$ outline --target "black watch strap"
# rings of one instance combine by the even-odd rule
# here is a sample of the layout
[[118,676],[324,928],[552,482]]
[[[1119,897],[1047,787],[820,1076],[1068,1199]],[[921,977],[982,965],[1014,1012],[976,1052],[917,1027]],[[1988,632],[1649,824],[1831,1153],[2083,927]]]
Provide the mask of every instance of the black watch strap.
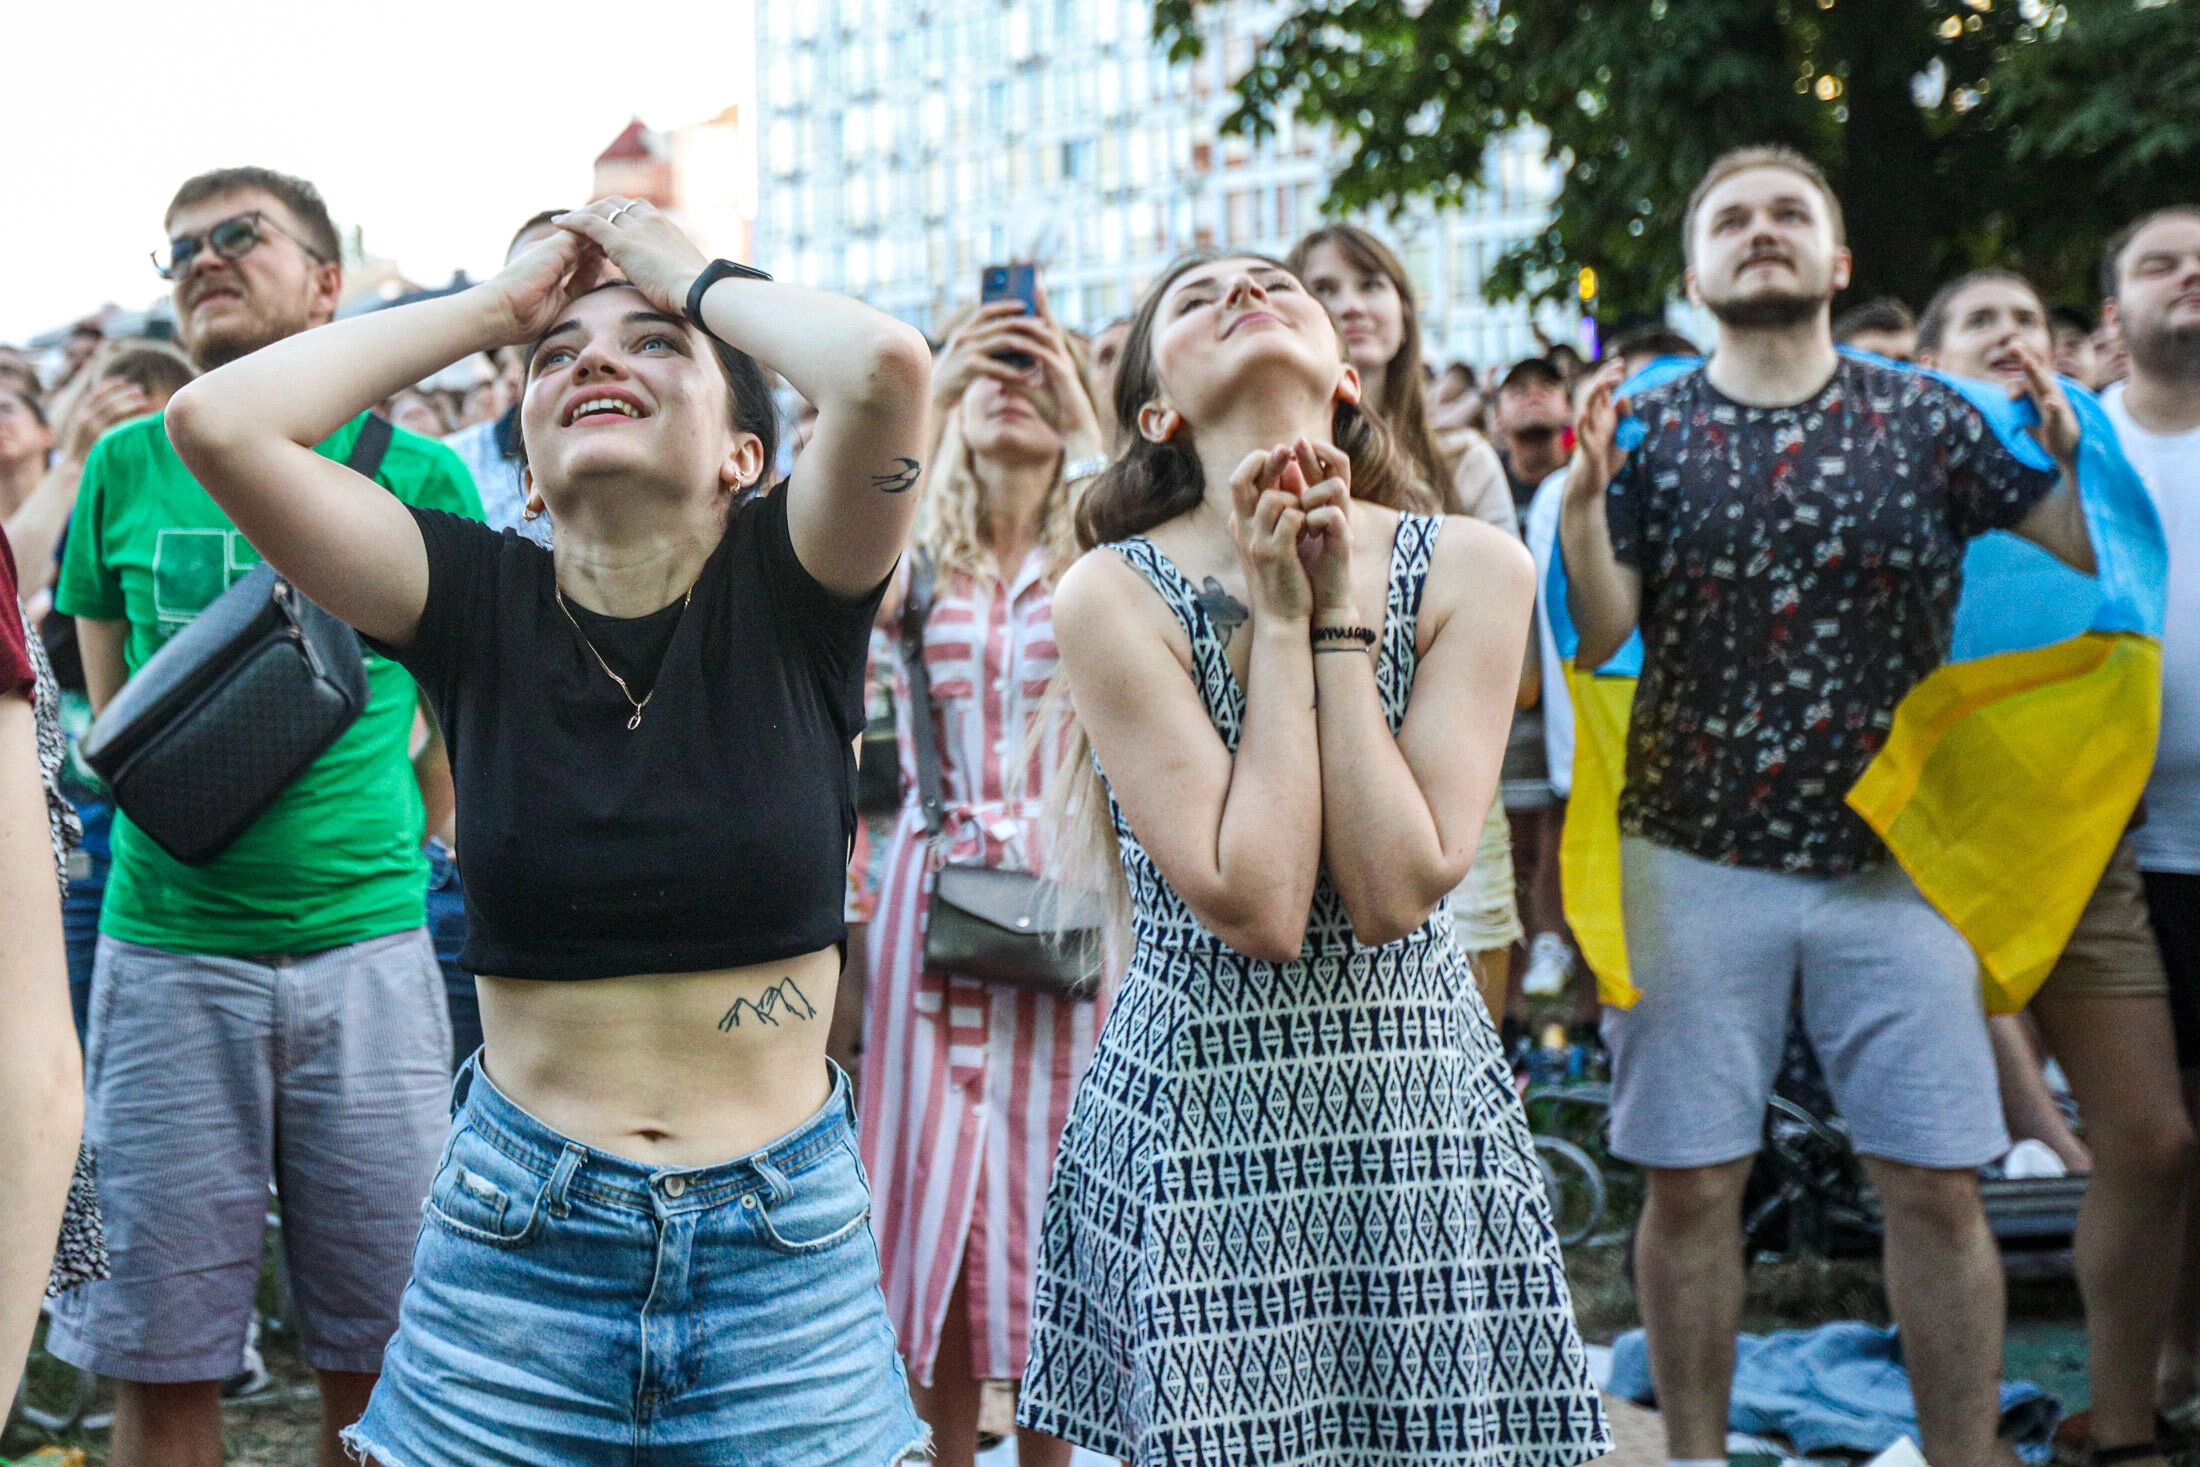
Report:
[[697,327],[710,335],[701,315],[702,300],[707,291],[719,281],[732,276],[767,281],[773,278],[769,273],[755,267],[722,259],[712,261],[700,272],[691,286],[684,305],[684,316]]

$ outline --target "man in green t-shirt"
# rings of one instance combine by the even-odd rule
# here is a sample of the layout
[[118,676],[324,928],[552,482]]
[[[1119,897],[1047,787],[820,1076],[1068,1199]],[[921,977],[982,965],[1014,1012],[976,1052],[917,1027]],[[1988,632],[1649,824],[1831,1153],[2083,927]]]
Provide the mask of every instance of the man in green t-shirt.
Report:
[[[423,807],[408,755],[418,691],[397,664],[368,653],[369,705],[355,724],[225,851],[202,866],[179,863],[119,813],[93,980],[87,1064],[87,1141],[96,1147],[114,1276],[61,1299],[47,1345],[60,1358],[118,1380],[112,1461],[126,1466],[220,1462],[219,1383],[241,1366],[260,1272],[268,1180],[276,1181],[302,1346],[321,1383],[324,1467],[344,1461],[334,1435],[362,1412],[391,1333],[446,1122],[450,1040],[442,978],[424,924]],[[260,558],[177,459],[157,415],[114,428],[86,461],[55,601],[77,621],[88,687],[95,707]],[[167,265],[184,344],[203,371],[333,318],[341,283],[338,236],[313,185],[262,169],[237,168],[192,178],[169,205]],[[441,444],[396,431],[374,478],[404,502],[481,515],[467,470]],[[347,459],[365,416],[319,445],[321,453]]]

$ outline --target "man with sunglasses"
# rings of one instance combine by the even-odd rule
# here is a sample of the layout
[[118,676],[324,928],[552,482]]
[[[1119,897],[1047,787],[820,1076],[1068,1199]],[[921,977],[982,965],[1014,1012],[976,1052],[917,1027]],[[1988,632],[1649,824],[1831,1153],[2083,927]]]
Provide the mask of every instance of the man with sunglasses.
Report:
[[[96,1148],[114,1275],[59,1300],[47,1345],[60,1358],[117,1380],[111,1461],[118,1467],[215,1467],[222,1459],[219,1384],[242,1364],[260,1274],[269,1179],[276,1181],[302,1351],[320,1379],[323,1467],[346,1461],[334,1434],[362,1413],[395,1324],[425,1195],[445,1131],[450,1039],[442,976],[424,926],[423,808],[407,754],[418,690],[396,663],[368,654],[369,705],[358,721],[232,845],[205,865],[180,864],[118,814],[93,980],[87,1066],[87,1138]],[[78,623],[88,689],[98,709],[144,661],[261,558],[181,465],[157,415],[116,427],[95,446],[84,468],[56,600]],[[154,262],[171,284],[183,345],[204,371],[331,320],[341,291],[338,235],[313,185],[262,169],[235,167],[186,182],[167,210],[168,247]],[[463,465],[440,444],[395,431],[373,477],[402,501],[479,516],[479,500]],[[331,458],[351,458],[365,414],[319,446]]]

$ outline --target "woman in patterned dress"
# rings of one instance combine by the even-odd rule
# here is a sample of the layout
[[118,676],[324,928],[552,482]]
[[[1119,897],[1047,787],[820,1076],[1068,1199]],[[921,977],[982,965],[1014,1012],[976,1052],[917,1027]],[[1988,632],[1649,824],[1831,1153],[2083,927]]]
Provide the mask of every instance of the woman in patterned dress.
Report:
[[[923,636],[931,706],[914,710],[905,674],[895,687],[906,800],[887,846],[879,906],[872,925],[860,1124],[889,1311],[941,1464],[968,1467],[976,1455],[984,1382],[1010,1393],[1024,1367],[1036,1245],[1051,1165],[1074,1088],[1094,1050],[1101,1006],[923,969],[928,874],[939,866],[916,796],[915,739],[938,737],[947,810],[944,859],[1031,870],[1044,777],[1062,758],[1065,720],[1044,705],[1055,667],[1051,587],[1075,554],[1070,468],[1085,473],[1103,452],[1093,401],[1064,335],[1050,317],[1018,316],[1015,303],[984,309],[952,337],[934,373],[934,414],[945,430],[932,455],[914,545],[933,582]],[[1021,1432],[1017,1453],[1022,1467],[1067,1467],[1069,1446],[1035,1432]],[[993,354],[1024,351],[1034,365],[1019,371]]]
[[[1449,1464],[1569,1467],[1608,1448],[1529,1139],[1501,1054],[1442,902],[1465,875],[1493,795],[1528,626],[1533,571],[1520,545],[1477,521],[1420,514],[1413,477],[1368,414],[1329,317],[1285,266],[1259,257],[1202,254],[1172,266],[1141,306],[1123,356],[1115,406],[1131,442],[1079,506],[1080,559],[1057,589],[1056,631],[1077,714],[1107,787],[1060,791],[1067,820],[1109,818],[1131,911],[1128,966],[1066,1130],[1049,1199],[1020,1421],[1140,1466]],[[1065,826],[1061,875],[1080,869]]]

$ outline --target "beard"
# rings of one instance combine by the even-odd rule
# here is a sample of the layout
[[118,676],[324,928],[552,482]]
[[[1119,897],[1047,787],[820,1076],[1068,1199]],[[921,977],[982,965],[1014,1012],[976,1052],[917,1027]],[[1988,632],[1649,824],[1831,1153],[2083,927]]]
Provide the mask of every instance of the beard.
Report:
[[291,330],[275,329],[263,322],[250,327],[228,326],[206,333],[185,335],[183,343],[193,362],[202,374],[246,356],[295,332]]
[[204,330],[193,331],[186,320],[179,333],[182,346],[201,372],[211,371],[306,329],[313,323],[301,314],[255,311],[249,319],[241,319],[235,313]]
[[2141,321],[2126,317],[2122,323],[2123,338],[2133,369],[2149,377],[2174,381],[2192,381],[2200,378],[2200,324],[2173,327],[2162,320]]
[[1745,330],[1772,330],[1791,329],[1808,322],[1828,306],[1832,294],[1790,290],[1769,290],[1751,294],[1717,297],[1704,294],[1703,305],[1723,327]]

